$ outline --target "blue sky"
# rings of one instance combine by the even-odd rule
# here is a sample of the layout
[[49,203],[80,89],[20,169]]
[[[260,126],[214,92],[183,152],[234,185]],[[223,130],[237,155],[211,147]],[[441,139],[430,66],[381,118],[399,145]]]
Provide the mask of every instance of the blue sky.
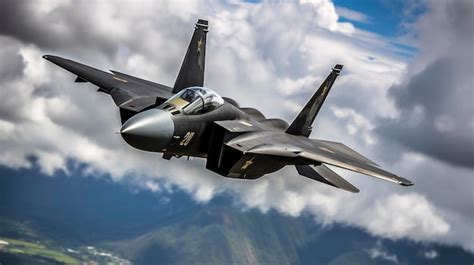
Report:
[[334,3],[336,7],[343,7],[358,12],[366,16],[367,20],[363,21],[352,19],[340,15],[340,22],[349,22],[358,28],[379,34],[389,39],[393,40],[393,44],[413,55],[417,54],[417,49],[411,45],[401,42],[400,38],[410,32],[406,24],[413,22],[426,11],[425,6],[415,1],[407,1],[369,0],[353,1],[349,0],[335,0]]
[[406,19],[403,15],[406,7],[406,3],[402,1],[372,0],[350,1],[352,0],[334,0],[334,5],[344,7],[362,13],[368,16],[369,22],[362,22],[351,20],[341,17],[341,21],[349,21],[359,28],[380,34],[387,37],[395,37],[399,35],[401,31],[400,25],[402,21]]

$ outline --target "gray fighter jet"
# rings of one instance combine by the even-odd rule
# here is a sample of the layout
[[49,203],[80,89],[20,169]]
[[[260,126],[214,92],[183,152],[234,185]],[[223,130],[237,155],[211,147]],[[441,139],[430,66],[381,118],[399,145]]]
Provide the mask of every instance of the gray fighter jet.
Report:
[[315,118],[343,66],[338,64],[333,67],[329,75],[290,125],[281,119],[268,119],[257,109],[240,107],[235,100],[223,97],[211,89],[204,87],[204,78],[206,43],[206,37],[208,30],[208,21],[198,20],[192,37],[174,86],[167,86],[115,71],[105,72],[74,61],[46,54],[44,58],[76,75],[75,82],[89,82],[97,86],[99,91],[110,95],[119,109],[122,123],[121,135],[128,144],[140,150],[163,153],[163,158],[168,160],[173,157],[197,157],[206,159],[206,168],[225,177],[245,179],[254,179],[279,170],[288,165],[294,166],[299,174],[317,181],[352,192],[360,191],[325,165],[330,165],[350,170],[406,186],[414,185],[412,182],[381,169],[378,165],[341,143],[314,139],[309,138]]

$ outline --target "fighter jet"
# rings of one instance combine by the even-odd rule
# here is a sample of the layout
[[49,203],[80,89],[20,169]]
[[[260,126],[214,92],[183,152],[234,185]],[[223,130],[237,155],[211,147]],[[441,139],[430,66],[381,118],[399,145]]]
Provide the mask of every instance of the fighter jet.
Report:
[[279,119],[270,119],[254,108],[242,108],[234,99],[223,97],[204,85],[206,38],[208,31],[208,21],[200,19],[195,25],[194,31],[176,80],[173,86],[163,85],[116,71],[105,72],[77,62],[56,56],[46,55],[42,57],[76,75],[75,82],[89,82],[97,86],[99,91],[110,95],[119,109],[122,125],[120,132],[123,139],[131,146],[140,150],[162,153],[165,160],[174,157],[196,157],[206,159],[206,168],[225,177],[243,179],[256,179],[281,169],[286,166],[294,166],[300,175],[350,192],[359,192],[359,190],[328,167],[328,165],[346,169],[406,186],[414,185],[410,181],[381,169],[378,165],[341,143],[308,138],[312,131],[312,125],[323,103],[344,65],[337,64],[331,69],[330,73],[291,124]]

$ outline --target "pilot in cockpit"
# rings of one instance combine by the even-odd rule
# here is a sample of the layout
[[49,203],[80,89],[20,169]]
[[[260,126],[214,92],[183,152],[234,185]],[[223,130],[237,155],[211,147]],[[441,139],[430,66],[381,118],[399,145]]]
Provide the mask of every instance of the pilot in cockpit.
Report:
[[173,115],[180,114],[192,115],[203,114],[211,111],[216,109],[224,104],[224,100],[217,93],[210,89],[202,87],[191,87],[181,91],[169,99],[159,107],[162,109],[170,111]]
[[199,97],[197,93],[190,89],[186,89],[182,95],[181,94],[181,98],[187,101],[188,102],[193,102]]

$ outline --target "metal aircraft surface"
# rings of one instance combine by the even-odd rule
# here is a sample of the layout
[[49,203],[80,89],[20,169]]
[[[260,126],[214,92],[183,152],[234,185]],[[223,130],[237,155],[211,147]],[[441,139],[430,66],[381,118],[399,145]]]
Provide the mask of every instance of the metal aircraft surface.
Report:
[[46,54],[44,58],[76,75],[75,82],[89,82],[99,87],[98,91],[109,94],[119,109],[122,125],[120,132],[124,140],[130,145],[140,150],[163,153],[163,158],[168,160],[173,157],[198,157],[206,159],[206,168],[225,177],[248,179],[254,179],[279,170],[288,165],[294,166],[300,175],[352,192],[360,191],[325,165],[330,165],[350,170],[396,183],[407,187],[414,184],[410,181],[383,170],[376,164],[341,143],[314,139],[309,138],[315,118],[343,66],[338,64],[333,67],[329,75],[290,125],[281,119],[267,119],[259,110],[252,108],[242,108],[232,99],[222,97],[212,90],[204,87],[204,78],[206,43],[206,37],[208,30],[208,21],[198,20],[186,54],[175,83],[172,87],[156,83],[115,71],[105,72],[74,61]]

